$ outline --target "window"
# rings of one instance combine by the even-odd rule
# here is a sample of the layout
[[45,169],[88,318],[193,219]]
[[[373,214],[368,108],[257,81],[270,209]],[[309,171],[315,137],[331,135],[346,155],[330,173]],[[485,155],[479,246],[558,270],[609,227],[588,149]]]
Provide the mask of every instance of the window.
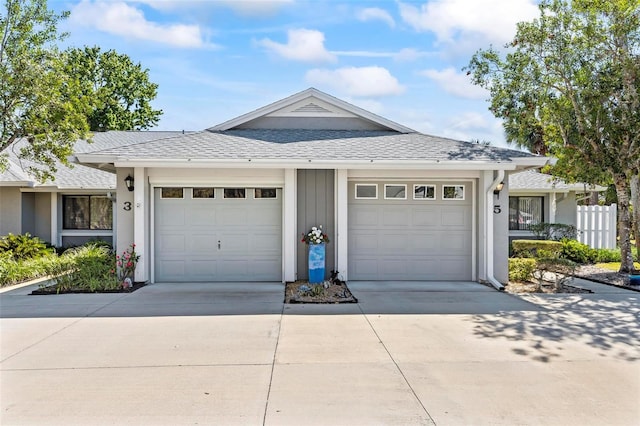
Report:
[[543,197],[509,197],[509,230],[529,230],[532,225],[538,224],[544,221],[543,210]]
[[88,230],[111,230],[113,221],[113,206],[112,201],[105,196],[91,195],[63,196],[63,229]]
[[414,185],[414,200],[435,200],[435,185]]
[[211,199],[215,198],[215,189],[213,188],[192,188],[192,198],[195,199]]
[[246,198],[246,192],[245,188],[224,188],[224,198],[235,199],[242,199]]
[[255,188],[254,191],[254,198],[257,199],[270,199],[277,198],[277,189],[275,188]]
[[384,194],[385,199],[406,199],[406,185],[385,184],[384,188],[385,190],[385,196]]
[[356,191],[355,198],[358,199],[378,199],[377,188],[378,188],[377,184],[355,184]]
[[164,199],[180,199],[184,198],[184,195],[183,188],[168,188],[164,187],[162,188],[161,189],[161,198]]
[[465,200],[464,185],[443,185],[443,199],[448,200]]

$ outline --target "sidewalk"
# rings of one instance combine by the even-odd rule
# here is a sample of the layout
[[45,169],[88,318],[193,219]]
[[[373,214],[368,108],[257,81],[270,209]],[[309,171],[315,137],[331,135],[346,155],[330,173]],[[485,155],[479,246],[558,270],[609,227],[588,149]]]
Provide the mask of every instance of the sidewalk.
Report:
[[601,289],[593,294],[514,296],[474,283],[360,283],[348,283],[360,303],[339,305],[283,305],[283,284],[153,284],[131,294],[28,296],[28,288],[0,294],[0,410],[0,424],[87,425],[117,424],[155,425],[210,424],[239,425],[359,425],[383,424],[491,425],[635,425],[640,423],[640,294],[622,289]]

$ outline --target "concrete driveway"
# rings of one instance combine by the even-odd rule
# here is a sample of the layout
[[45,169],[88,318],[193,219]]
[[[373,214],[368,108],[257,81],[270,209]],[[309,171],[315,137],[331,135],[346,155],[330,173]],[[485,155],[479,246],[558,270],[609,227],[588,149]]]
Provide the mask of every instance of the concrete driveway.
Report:
[[640,293],[595,284],[595,294],[516,297],[473,283],[378,283],[356,282],[348,284],[360,303],[340,305],[283,305],[283,284],[153,284],[131,294],[28,296],[29,287],[0,294],[1,340],[0,425],[34,424],[41,425],[210,425],[424,425],[639,425],[640,417]]

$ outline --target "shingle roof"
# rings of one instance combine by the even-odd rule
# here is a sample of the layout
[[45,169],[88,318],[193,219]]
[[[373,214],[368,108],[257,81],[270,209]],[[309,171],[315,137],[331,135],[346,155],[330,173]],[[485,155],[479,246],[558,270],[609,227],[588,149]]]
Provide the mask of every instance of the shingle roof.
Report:
[[541,173],[535,170],[528,170],[516,173],[509,174],[509,192],[526,191],[531,191],[535,190],[549,192],[587,191],[603,191],[607,188],[599,186],[591,187],[582,183],[568,184],[562,180],[551,175]]
[[[56,161],[57,172],[55,174],[55,181],[46,183],[44,185],[57,187],[61,189],[114,189],[116,185],[116,179],[114,174],[110,172],[93,168],[83,165],[74,165],[70,168]],[[83,140],[77,141],[74,147],[75,152],[81,153],[110,148],[183,134],[180,132],[151,132],[129,131],[111,131],[109,132],[98,132],[93,135],[93,144]],[[25,144],[25,140],[18,140],[4,150],[3,154],[8,154],[9,167],[6,171],[0,174],[0,184],[15,183],[29,184],[39,186],[35,179],[28,171],[29,167],[38,167],[36,163],[20,159],[18,154],[21,147]]]
[[204,131],[92,152],[99,155],[123,157],[130,159],[285,159],[358,160],[422,160],[445,161],[509,161],[513,158],[534,157],[526,152],[481,145],[417,133],[402,133],[391,131],[365,131],[286,129],[236,129],[222,132]]

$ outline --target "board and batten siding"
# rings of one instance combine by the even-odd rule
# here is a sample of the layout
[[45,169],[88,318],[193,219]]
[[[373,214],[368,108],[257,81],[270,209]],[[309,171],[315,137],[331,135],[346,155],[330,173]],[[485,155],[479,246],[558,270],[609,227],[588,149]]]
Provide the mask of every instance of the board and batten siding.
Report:
[[[335,224],[334,201],[334,170],[309,170],[297,170],[297,229],[298,241],[300,241],[302,234],[306,232],[313,226],[322,225],[324,231],[328,234],[330,241],[326,248],[325,278],[329,279],[329,273],[335,266]],[[304,243],[299,242],[297,253],[297,279],[308,279],[308,266],[307,262],[308,250]]]

